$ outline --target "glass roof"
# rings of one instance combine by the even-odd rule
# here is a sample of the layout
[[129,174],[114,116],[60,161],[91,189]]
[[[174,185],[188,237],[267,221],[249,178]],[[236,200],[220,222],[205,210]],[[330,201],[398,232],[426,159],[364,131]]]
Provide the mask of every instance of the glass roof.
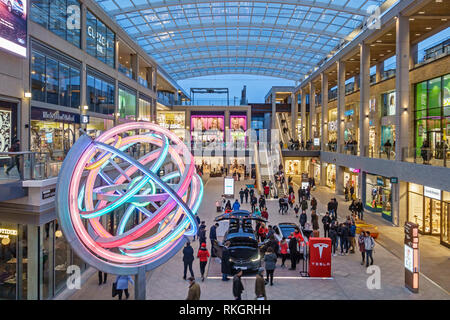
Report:
[[368,7],[381,5],[385,0],[328,0],[216,1],[194,0],[96,0],[105,11],[150,55],[176,80],[206,75],[223,74],[253,74],[278,77],[298,81],[319,62],[369,16]]

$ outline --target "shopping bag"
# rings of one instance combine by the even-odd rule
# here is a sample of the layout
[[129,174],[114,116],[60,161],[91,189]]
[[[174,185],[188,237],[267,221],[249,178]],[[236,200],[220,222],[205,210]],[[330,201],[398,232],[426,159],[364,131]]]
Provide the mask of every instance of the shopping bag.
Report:
[[117,283],[114,282],[112,286],[112,296],[113,298],[118,294],[117,289]]

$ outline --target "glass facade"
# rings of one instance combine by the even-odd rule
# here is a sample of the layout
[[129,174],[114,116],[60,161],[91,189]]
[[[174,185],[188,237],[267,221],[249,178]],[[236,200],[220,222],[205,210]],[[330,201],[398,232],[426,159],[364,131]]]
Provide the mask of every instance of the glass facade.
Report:
[[424,152],[420,149],[425,145],[435,159],[444,159],[444,152],[448,152],[448,139],[450,132],[450,74],[447,75],[419,83],[415,85],[415,140],[416,156],[423,156]]
[[418,224],[420,233],[431,235],[440,236],[441,244],[450,247],[450,192],[443,191],[425,186],[409,183],[408,186],[408,221]]
[[153,104],[149,101],[141,98],[139,98],[139,111],[138,116],[139,114],[139,120],[151,121],[151,104]]
[[115,110],[115,85],[113,81],[107,81],[100,78],[93,74],[87,73],[86,95],[87,95],[86,99],[89,107],[89,111],[109,115],[113,115]]
[[45,102],[58,105],[75,108],[79,108],[80,104],[80,69],[69,65],[52,57],[46,55],[37,51],[33,50],[31,60],[31,84],[32,100]]
[[119,111],[118,109],[119,117],[120,119],[131,120],[136,120],[136,94],[124,89],[120,88],[119,89]]
[[31,0],[31,19],[45,28],[71,43],[77,47],[80,47],[81,37],[80,28],[76,25],[78,20],[74,18],[80,11],[80,3],[76,0]]
[[103,22],[98,19],[89,11],[87,11],[86,16],[86,49],[87,53],[95,57],[109,66],[113,68],[115,67],[115,35]]

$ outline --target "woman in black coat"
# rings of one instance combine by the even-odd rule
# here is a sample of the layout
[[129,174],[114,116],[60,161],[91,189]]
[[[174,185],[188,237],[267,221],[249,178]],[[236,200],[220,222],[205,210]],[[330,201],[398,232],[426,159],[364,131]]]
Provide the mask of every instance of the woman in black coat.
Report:
[[293,236],[292,236],[289,241],[289,247],[291,263],[291,267],[290,270],[294,270],[296,269],[297,257],[299,253],[298,254],[297,243],[297,239]]

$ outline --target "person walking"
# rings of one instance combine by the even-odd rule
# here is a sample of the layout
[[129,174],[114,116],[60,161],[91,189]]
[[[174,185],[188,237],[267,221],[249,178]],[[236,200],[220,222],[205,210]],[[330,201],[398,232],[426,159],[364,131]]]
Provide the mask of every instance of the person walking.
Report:
[[222,249],[221,266],[222,277],[222,281],[227,281],[229,280],[228,275],[231,274],[230,254],[228,248],[231,242],[227,241]]
[[296,204],[294,208],[294,211],[296,215],[296,218],[298,218],[299,208],[298,204]]
[[365,259],[365,254],[366,256],[365,249],[365,232],[361,230],[361,231],[358,238],[358,242],[359,250],[361,252],[362,262],[361,260],[361,265],[364,265]]
[[291,263],[291,268],[288,270],[296,270],[296,266],[298,253],[298,246],[297,239],[293,236],[292,236],[289,241],[289,247]]
[[115,282],[117,294],[118,294],[119,300],[122,300],[123,291],[125,294],[127,300],[129,298],[128,285],[129,282],[133,284],[134,286],[134,282],[131,276],[119,275],[118,275]]
[[371,261],[370,264],[371,265],[373,265],[373,251],[375,244],[375,242],[369,231],[366,231],[366,236],[364,240],[364,244],[366,255],[366,266],[367,268],[369,266],[369,257]]
[[316,201],[315,197],[312,197],[310,204],[311,204],[311,210],[317,210],[317,199]]
[[219,226],[218,222],[217,224],[216,222],[212,227],[211,225],[209,236],[211,244],[211,257],[216,257],[216,251],[215,247],[217,240],[217,229]]
[[270,285],[273,286],[273,281],[274,271],[276,267],[277,257],[272,247],[269,247],[266,252],[265,257],[264,255],[264,260],[266,272],[266,283],[269,283],[269,279],[270,281]]
[[204,275],[206,266],[210,255],[207,249],[207,247],[206,243],[202,243],[197,255],[198,259],[199,257],[200,265],[200,270],[201,274],[202,282],[204,281]]
[[288,256],[288,244],[286,238],[287,237],[283,237],[280,243],[280,252],[282,260],[281,268],[285,268],[285,262]]
[[264,268],[262,267],[260,267],[256,276],[255,285],[255,292],[256,300],[267,300],[265,288],[264,273]]
[[267,184],[264,188],[264,195],[267,200],[269,198],[270,188]]
[[249,191],[250,190],[246,187],[244,190],[244,194],[246,203],[248,203]]
[[189,286],[188,295],[186,299],[187,300],[200,300],[200,298],[201,292],[199,284],[196,283],[194,277],[191,277],[187,280],[189,280]]
[[252,214],[255,211],[258,201],[256,197],[253,194],[251,197],[251,204]]
[[266,220],[270,219],[269,218],[268,211],[267,212],[267,207],[265,207],[261,212],[261,217],[265,219]]
[[99,279],[98,284],[100,285],[105,284],[107,280],[107,274],[106,272],[98,271],[98,281]]
[[183,255],[184,271],[183,278],[185,281],[188,267],[191,275],[191,277],[194,277],[194,273],[192,268],[192,264],[194,260],[194,251],[190,243],[191,242],[186,242],[186,244],[183,250]]
[[250,198],[252,198],[253,197],[255,192],[253,188],[252,187],[249,191]]
[[238,211],[240,208],[240,204],[237,198],[234,203],[232,208],[234,212],[235,211]]
[[315,211],[316,210],[312,210],[311,215],[311,220],[313,231],[314,237],[318,237],[320,236],[320,232],[319,229],[320,229],[318,220],[318,216]]
[[259,207],[262,212],[262,209],[266,206],[266,202],[265,197],[261,195],[259,199]]
[[335,218],[334,207],[334,202],[332,198],[328,203],[327,206],[327,211],[331,213],[329,214],[333,217],[331,218]]
[[301,207],[302,211],[305,211],[305,213],[308,208],[308,204],[307,201],[305,197],[304,196],[301,203]]
[[244,287],[242,283],[241,279],[243,272],[242,270],[239,270],[237,274],[234,276],[233,281],[233,285],[232,289],[235,300],[242,300],[242,297],[241,297],[243,290],[244,292]]
[[351,222],[351,223],[349,227],[349,239],[350,253],[355,253],[355,249],[356,243],[355,239],[356,233],[356,226],[354,222]]
[[[200,226],[201,222],[200,218],[197,214],[195,217],[195,218],[198,225]],[[193,241],[197,240],[195,239],[196,235],[193,236]],[[198,236],[198,231],[197,234]]]
[[[338,228],[338,230],[337,230],[340,242],[340,246],[341,250],[340,255],[347,255],[348,253],[348,239],[349,231],[347,225],[343,223],[341,223]],[[344,252],[345,249],[345,254]]]
[[302,213],[300,215],[299,222],[302,228],[303,230],[307,221],[307,216],[306,211],[302,211]]
[[333,256],[336,256],[336,249],[338,245],[338,236],[336,224],[332,223],[330,227],[329,234],[329,238],[331,239],[332,245],[332,252]]
[[204,242],[206,245],[206,225],[202,224],[200,227],[199,232],[199,242],[201,246]]
[[328,237],[326,236],[329,235],[330,226],[331,222],[331,218],[329,212],[326,212],[325,216],[322,219],[323,226],[324,230],[324,237]]
[[353,199],[349,207],[349,211],[353,213],[352,214],[357,212],[357,208],[356,204],[354,200]]
[[243,189],[241,188],[239,192],[240,200],[241,203],[243,203],[244,198],[245,194]]
[[362,203],[361,199],[358,199],[358,201],[356,205],[357,209],[357,215],[359,220],[363,220],[364,216],[364,207]]

